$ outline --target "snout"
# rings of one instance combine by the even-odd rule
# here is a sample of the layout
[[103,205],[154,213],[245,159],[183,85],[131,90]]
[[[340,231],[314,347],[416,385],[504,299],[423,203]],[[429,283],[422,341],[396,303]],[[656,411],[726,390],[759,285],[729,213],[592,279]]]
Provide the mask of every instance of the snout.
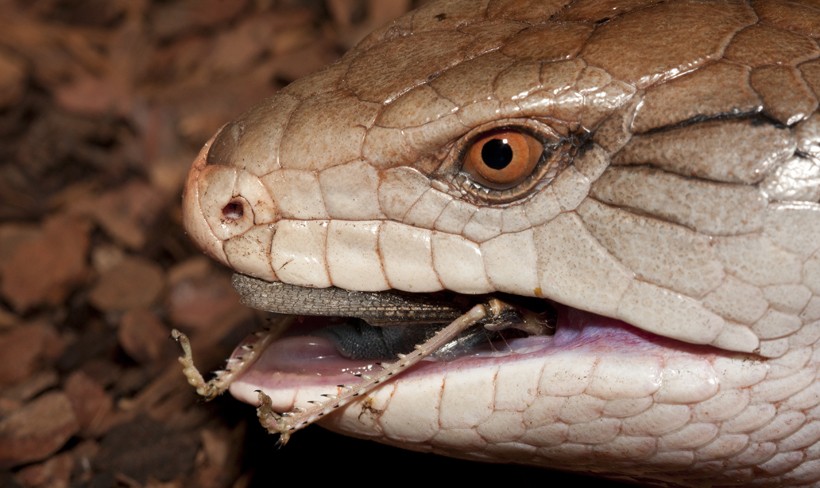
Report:
[[194,161],[187,177],[183,197],[183,220],[186,231],[202,250],[224,264],[246,274],[269,280],[276,279],[267,258],[273,234],[273,226],[277,218],[275,205],[269,193],[258,177],[235,165],[229,160],[215,162],[211,153],[215,142],[224,128],[205,144]]

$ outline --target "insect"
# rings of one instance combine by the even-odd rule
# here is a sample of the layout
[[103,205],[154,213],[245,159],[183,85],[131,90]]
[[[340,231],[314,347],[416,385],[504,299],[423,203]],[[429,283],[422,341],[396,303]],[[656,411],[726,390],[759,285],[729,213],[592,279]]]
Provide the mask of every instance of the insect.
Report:
[[[489,330],[499,331],[509,328],[540,328],[539,332],[544,333],[548,330],[548,324],[536,317],[518,311],[509,305],[493,298],[486,304],[476,305],[444,327],[431,334],[429,338],[418,344],[408,354],[400,353],[395,361],[389,364],[375,363],[378,369],[374,374],[352,373],[362,382],[337,385],[338,392],[334,395],[322,394],[323,401],[311,401],[311,407],[281,414],[274,410],[270,397],[259,390],[259,416],[262,423],[271,433],[278,434],[280,445],[286,444],[292,434],[375,389],[382,383],[392,379],[424,359],[449,347],[458,347],[457,338],[469,328],[479,324]],[[213,380],[206,382],[195,366],[189,339],[182,333],[175,329],[172,335],[180,344],[185,354],[180,359],[186,377],[199,394],[210,400],[230,387],[230,377],[241,374],[242,370],[253,364],[255,357],[251,355],[241,357],[225,371],[221,371]],[[248,353],[264,348],[268,342],[276,338],[276,334],[260,333],[258,342],[243,345],[242,349]],[[287,325],[279,324],[283,330]]]

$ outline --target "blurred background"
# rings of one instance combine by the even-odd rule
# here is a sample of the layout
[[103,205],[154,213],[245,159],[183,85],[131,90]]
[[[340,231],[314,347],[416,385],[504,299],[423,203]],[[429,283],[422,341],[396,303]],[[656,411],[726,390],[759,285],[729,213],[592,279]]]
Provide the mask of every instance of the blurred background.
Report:
[[225,396],[208,403],[201,402],[183,378],[169,330],[176,327],[191,336],[197,364],[202,370],[217,369],[242,337],[264,324],[264,317],[241,306],[230,285],[228,273],[193,248],[182,231],[179,208],[183,178],[199,147],[223,124],[283,86],[330,63],[370,31],[413,7],[411,0],[28,0],[0,0],[0,487],[183,487],[241,487],[282,485],[287,475],[318,483],[340,482],[353,475],[359,483],[391,483],[368,475],[368,469],[386,463],[397,468],[395,476],[424,483],[441,468],[455,481],[470,482],[500,475],[521,486],[565,482],[571,478],[531,468],[484,465],[407,452],[337,436],[314,426],[298,434],[281,450],[257,423],[254,408]]

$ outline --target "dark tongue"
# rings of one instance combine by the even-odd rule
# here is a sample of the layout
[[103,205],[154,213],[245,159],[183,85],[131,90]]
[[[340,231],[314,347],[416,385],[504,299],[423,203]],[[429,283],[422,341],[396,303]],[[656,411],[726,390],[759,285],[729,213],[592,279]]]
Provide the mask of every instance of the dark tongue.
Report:
[[397,327],[374,327],[360,320],[353,320],[342,324],[334,325],[314,331],[311,335],[326,338],[334,344],[339,354],[345,358],[357,360],[377,360],[394,359],[399,354],[406,354],[412,351],[415,345],[423,342],[435,333],[439,326],[424,325]]
[[[327,339],[334,344],[338,353],[343,357],[354,360],[394,360],[400,354],[407,354],[413,351],[414,347],[430,338],[434,333],[446,324],[381,327],[374,327],[358,319],[346,323],[329,326],[312,332],[311,335]],[[432,356],[439,359],[450,359],[488,342],[500,334],[488,331],[482,327],[475,327],[463,332],[453,341]]]

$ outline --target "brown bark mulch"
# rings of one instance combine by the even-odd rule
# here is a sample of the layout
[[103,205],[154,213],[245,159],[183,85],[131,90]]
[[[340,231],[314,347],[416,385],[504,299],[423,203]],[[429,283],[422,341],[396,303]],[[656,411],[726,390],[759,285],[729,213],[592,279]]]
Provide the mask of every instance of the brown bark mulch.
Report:
[[229,283],[229,273],[196,251],[182,232],[179,206],[183,177],[200,146],[221,125],[282,86],[331,62],[365,33],[407,9],[411,1],[139,0],[11,0],[0,3],[0,487],[120,487],[239,487],[281,484],[291,477],[328,484],[352,474],[358,482],[370,467],[386,461],[423,481],[441,466],[458,480],[480,479],[487,472],[502,473],[525,485],[560,480],[545,472],[517,467],[496,467],[398,451],[371,443],[342,438],[313,427],[299,434],[283,450],[257,425],[254,409],[227,396],[203,404],[182,376],[170,330],[176,327],[190,336],[199,367],[216,370],[241,338],[264,322],[264,318],[240,305]]

